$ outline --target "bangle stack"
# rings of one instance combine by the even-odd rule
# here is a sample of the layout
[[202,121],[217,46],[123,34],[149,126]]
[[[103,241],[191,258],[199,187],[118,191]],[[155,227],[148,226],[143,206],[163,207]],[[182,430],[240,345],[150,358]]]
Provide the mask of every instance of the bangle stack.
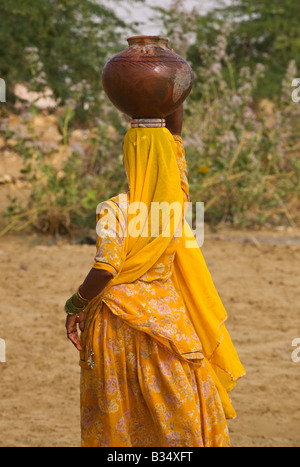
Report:
[[[64,308],[64,309],[68,315],[75,315],[85,310],[89,303],[89,300],[83,298],[81,294],[80,295],[79,287],[76,292],[76,293],[71,296],[66,302]],[[83,305],[82,307],[78,307],[73,304],[73,297],[76,297]]]
[[83,305],[87,305],[89,302],[89,300],[85,299],[81,294],[79,289],[81,288],[79,287],[76,292],[75,294],[77,298]]

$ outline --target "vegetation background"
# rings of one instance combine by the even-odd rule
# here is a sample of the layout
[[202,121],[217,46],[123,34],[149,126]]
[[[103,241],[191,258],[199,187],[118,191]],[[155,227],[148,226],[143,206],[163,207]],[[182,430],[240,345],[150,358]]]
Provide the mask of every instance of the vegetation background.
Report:
[[[117,13],[122,2],[113,0],[109,3],[95,0],[42,0],[35,2],[28,0],[11,0],[2,4],[0,74],[7,84],[7,98],[0,108],[0,162],[9,170],[0,179],[6,197],[2,204],[1,236],[10,231],[35,230],[56,236],[68,235],[72,239],[84,239],[95,226],[95,209],[99,202],[128,189],[122,162],[122,140],[129,126],[128,118],[115,110],[106,97],[101,86],[101,73],[104,65],[111,56],[126,47],[128,36],[143,33],[141,24],[123,18]],[[275,1],[235,0],[204,13],[200,9],[186,10],[184,0],[174,0],[169,8],[153,7],[153,22],[160,34],[168,37],[172,48],[190,62],[196,74],[195,87],[185,106],[184,136],[192,202],[205,201],[205,221],[215,230],[224,225],[234,228],[269,228],[300,225],[300,104],[292,101],[292,81],[298,77],[300,62],[300,31],[298,24],[300,5],[296,0]],[[143,8],[144,0],[130,0],[130,8]]]

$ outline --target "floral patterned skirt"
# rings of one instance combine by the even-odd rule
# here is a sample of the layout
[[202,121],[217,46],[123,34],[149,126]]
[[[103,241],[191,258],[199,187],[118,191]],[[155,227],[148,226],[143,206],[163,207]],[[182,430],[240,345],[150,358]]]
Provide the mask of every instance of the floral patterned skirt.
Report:
[[86,348],[92,348],[93,364],[88,366],[82,363],[81,374],[81,423],[83,447],[226,447],[230,445],[227,424],[222,405],[216,387],[203,359],[200,366],[182,359],[168,350],[153,338],[144,332],[135,330],[119,317],[113,314],[104,302],[100,312],[95,315],[87,330],[83,334],[82,344]]

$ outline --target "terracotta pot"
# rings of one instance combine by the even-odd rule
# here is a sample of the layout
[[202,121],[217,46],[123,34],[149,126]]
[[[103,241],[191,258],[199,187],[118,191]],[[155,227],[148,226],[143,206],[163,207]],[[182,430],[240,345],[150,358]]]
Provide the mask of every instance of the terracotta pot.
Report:
[[167,38],[156,36],[136,36],[128,39],[129,47],[111,58],[105,66],[102,75],[102,82],[104,90],[111,101],[120,111],[133,118],[163,118],[171,114],[182,104],[189,94],[192,88],[194,80],[194,74],[189,64],[181,57],[169,49]]

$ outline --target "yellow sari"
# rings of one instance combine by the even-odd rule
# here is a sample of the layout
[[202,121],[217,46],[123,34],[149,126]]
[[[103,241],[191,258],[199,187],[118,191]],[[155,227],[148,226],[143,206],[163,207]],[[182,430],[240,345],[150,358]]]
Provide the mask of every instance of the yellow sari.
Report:
[[[114,268],[106,263],[106,256],[95,267],[114,271],[113,278],[99,296],[92,301],[86,312],[86,329],[81,338],[85,349],[81,356],[82,374],[82,412],[83,446],[145,446],[164,446],[226,446],[229,442],[225,419],[236,415],[227,394],[245,372],[225,327],[226,313],[191,229],[185,219],[184,195],[177,160],[177,146],[171,133],[165,128],[139,128],[128,130],[124,142],[124,162],[130,190],[125,210],[110,201],[107,205],[114,205],[118,222],[127,233],[121,240],[120,230],[116,248],[120,253]],[[130,306],[115,297],[120,293],[130,301],[130,287],[139,284],[151,291],[150,285],[141,281],[157,264],[173,243],[175,249],[169,281],[169,295],[176,295],[183,305],[181,314],[172,313],[166,318],[155,311],[155,305],[145,313],[139,309],[138,303]],[[130,398],[128,384],[121,389],[121,377],[112,378],[103,386],[103,366],[109,368],[109,374],[121,374],[113,360],[122,354],[118,367],[132,367],[132,371],[138,371],[133,362],[137,362],[140,369],[139,380],[129,384],[136,397]],[[183,218],[178,219],[178,211],[172,211],[167,225],[156,219],[155,236],[148,235],[154,222],[153,207],[154,202],[176,203]],[[143,203],[148,211],[140,210],[138,220],[130,208],[135,203]],[[114,347],[114,352],[107,354],[107,350],[116,339],[123,342],[122,349]],[[144,234],[137,236],[132,235],[137,224]],[[168,371],[173,375],[172,384],[163,378]],[[176,407],[170,408],[171,393],[177,401]],[[96,411],[107,414],[97,418]],[[173,242],[180,225],[181,233]],[[161,434],[157,439],[152,433],[156,431]],[[159,376],[156,370],[164,367]],[[136,394],[142,389],[139,399]],[[136,421],[134,413],[140,415]],[[111,424],[116,424],[113,432]],[[101,333],[105,329],[104,338]],[[192,240],[194,247],[190,248]]]

